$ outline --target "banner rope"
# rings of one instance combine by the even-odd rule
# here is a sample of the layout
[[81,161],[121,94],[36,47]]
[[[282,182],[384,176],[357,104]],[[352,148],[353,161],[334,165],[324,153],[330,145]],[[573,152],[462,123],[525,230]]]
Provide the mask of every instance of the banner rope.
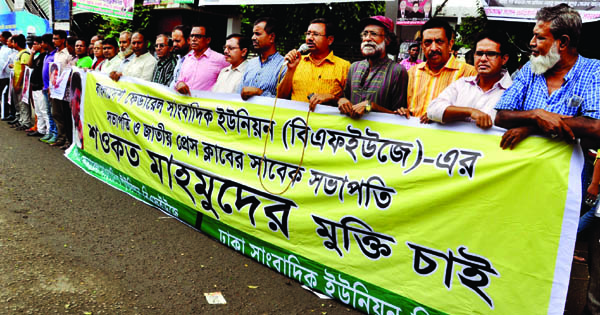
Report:
[[[302,149],[301,157],[297,168],[291,180],[284,189],[280,192],[275,192],[268,189],[264,184],[263,180],[263,176],[261,176],[261,169],[266,156],[266,153],[269,136],[270,133],[274,115],[276,108],[277,100],[279,97],[279,89],[277,89],[269,124],[267,134],[264,145],[261,159],[258,170],[259,180],[262,188],[266,191],[272,194],[279,195],[283,195],[290,188],[292,183],[296,181],[297,176],[302,166],[305,155],[305,151],[308,141],[308,126],[310,114],[310,107],[307,111],[306,120],[306,125],[305,130],[306,140]],[[287,65],[283,64],[280,69],[277,78],[277,88],[279,87],[281,76],[283,69]],[[265,165],[266,168],[266,162]]]

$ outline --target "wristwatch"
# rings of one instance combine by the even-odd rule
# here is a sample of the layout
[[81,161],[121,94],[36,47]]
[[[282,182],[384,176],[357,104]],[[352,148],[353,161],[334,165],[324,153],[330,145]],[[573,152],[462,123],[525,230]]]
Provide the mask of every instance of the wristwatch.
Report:
[[370,100],[367,100],[367,105],[365,107],[365,112],[369,113],[371,110],[371,104]]

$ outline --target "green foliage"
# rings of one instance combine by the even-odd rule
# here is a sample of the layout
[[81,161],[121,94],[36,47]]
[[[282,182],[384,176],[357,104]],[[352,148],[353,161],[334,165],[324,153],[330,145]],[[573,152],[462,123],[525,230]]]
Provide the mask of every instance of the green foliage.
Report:
[[144,6],[141,1],[135,1],[137,2],[134,7],[134,15],[133,20],[127,20],[96,14],[80,14],[74,18],[74,30],[77,35],[85,38],[89,38],[96,34],[101,34],[107,37],[114,37],[118,39],[119,33],[126,30],[133,31],[140,29],[146,29],[148,26],[152,17],[151,6]]
[[474,48],[476,43],[475,42],[477,35],[483,31],[486,27],[488,23],[487,16],[484,9],[481,5],[479,1],[477,1],[478,12],[478,16],[474,17],[468,17],[462,18],[461,24],[457,28],[457,34],[459,35],[455,41],[456,45],[463,47]]

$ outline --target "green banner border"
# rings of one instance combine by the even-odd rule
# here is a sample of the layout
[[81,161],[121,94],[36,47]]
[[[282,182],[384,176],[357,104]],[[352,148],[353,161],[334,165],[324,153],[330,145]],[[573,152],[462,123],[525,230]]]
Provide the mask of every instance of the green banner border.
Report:
[[[447,314],[380,287],[369,283],[337,270],[333,269],[257,238],[203,214],[149,187],[132,177],[112,167],[103,161],[74,146],[72,146],[64,155],[88,174],[129,195],[189,225],[196,230],[202,232],[238,252],[298,282],[323,293],[343,303],[368,314],[388,314],[384,306],[393,306],[402,310],[395,314],[406,313],[423,315],[430,314]],[[315,272],[320,280],[326,279],[328,281],[320,281],[311,283],[310,278],[295,275],[292,271],[291,257],[295,258],[293,264],[300,267],[295,269],[309,270]],[[262,248],[263,261],[250,252],[250,246],[244,246],[252,243],[254,248]],[[265,261],[264,256],[283,258],[276,263],[270,264],[271,259]],[[284,271],[280,270],[282,261],[284,265]],[[370,297],[362,300],[356,296]],[[229,242],[230,238],[238,241]],[[225,242],[223,236],[228,236]]]

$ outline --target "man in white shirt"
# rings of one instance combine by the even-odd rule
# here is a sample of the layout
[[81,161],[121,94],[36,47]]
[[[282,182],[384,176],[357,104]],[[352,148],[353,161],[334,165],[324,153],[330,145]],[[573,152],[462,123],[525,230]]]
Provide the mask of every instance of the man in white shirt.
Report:
[[101,65],[101,72],[104,73],[109,74],[114,71],[118,71],[121,61],[122,61],[118,54],[119,49],[117,41],[114,38],[110,37],[103,40],[102,45],[103,43],[103,50],[104,60]]
[[9,112],[8,95],[9,91],[7,88],[4,93],[4,89],[8,87],[9,82],[10,78],[10,69],[8,66],[13,49],[8,46],[8,39],[13,35],[9,32],[5,31],[0,34],[0,40],[1,44],[0,51],[0,95],[2,98],[3,107],[2,120],[5,121],[9,121],[15,119],[13,113]]
[[151,81],[155,66],[157,61],[147,50],[147,42],[146,37],[139,31],[134,33],[131,39],[131,46],[134,53],[134,57],[131,61],[124,65],[122,72],[114,71],[110,73],[110,76],[113,80],[118,81],[122,75],[134,77],[148,81]]
[[226,44],[223,49],[226,61],[230,63],[229,66],[221,70],[215,84],[212,88],[212,92],[233,93],[237,93],[247,65],[247,59],[251,43],[250,39],[238,34],[231,34],[226,39]]
[[496,113],[495,106],[504,92],[512,83],[510,76],[503,67],[507,62],[509,57],[507,51],[507,40],[503,33],[485,31],[478,36],[474,57],[477,76],[463,77],[452,83],[435,99],[429,105],[427,112],[428,119],[443,123],[451,121],[474,121],[478,127],[483,129],[490,128],[493,124]]

